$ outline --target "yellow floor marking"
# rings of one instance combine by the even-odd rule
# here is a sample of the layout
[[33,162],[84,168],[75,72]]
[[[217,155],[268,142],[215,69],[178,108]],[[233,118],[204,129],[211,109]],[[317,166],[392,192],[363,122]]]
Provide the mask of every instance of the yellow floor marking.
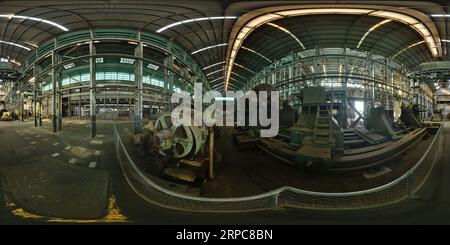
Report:
[[9,208],[14,215],[19,216],[23,218],[34,219],[40,219],[44,220],[48,222],[53,222],[76,223],[111,223],[126,222],[130,222],[126,216],[122,214],[118,206],[114,195],[109,198],[107,214],[103,217],[99,219],[85,219],[87,220],[79,219],[70,219],[51,217],[43,216],[35,214],[28,212],[21,208],[17,207],[17,205],[5,195],[6,207]]

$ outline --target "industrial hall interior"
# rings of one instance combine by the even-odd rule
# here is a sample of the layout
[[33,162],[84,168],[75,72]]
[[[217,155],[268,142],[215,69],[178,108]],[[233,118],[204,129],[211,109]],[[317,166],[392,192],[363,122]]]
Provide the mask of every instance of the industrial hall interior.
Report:
[[154,0],[54,1],[38,0],[10,1],[0,1],[0,224],[328,224],[450,224],[450,200],[450,6],[447,1],[432,0],[424,1],[318,1]]

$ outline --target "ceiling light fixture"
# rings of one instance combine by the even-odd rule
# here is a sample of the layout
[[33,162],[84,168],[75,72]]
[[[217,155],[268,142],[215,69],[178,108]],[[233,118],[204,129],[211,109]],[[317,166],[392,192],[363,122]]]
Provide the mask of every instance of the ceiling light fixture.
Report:
[[120,63],[131,64],[133,64],[135,60],[130,58],[126,58],[122,57],[120,60]]
[[450,17],[450,14],[432,14],[429,16],[436,17]]
[[236,65],[236,66],[246,70],[252,73],[252,74],[256,74],[257,73],[253,71],[237,63],[233,64]]
[[159,33],[173,27],[184,24],[194,22],[212,20],[222,20],[231,19],[235,19],[238,17],[234,16],[217,16],[215,17],[206,17],[190,19],[173,23],[165,26],[157,30],[156,32]]
[[74,63],[70,63],[62,66],[66,69],[69,69],[75,67],[75,64]]
[[281,26],[277,25],[273,23],[267,23],[267,25],[269,25],[278,29],[286,33],[292,37],[302,48],[303,49],[305,49],[305,46],[303,44],[295,35],[285,28]]
[[223,44],[219,44],[206,47],[195,51],[191,52],[191,55],[201,52],[205,50],[217,47],[225,46],[228,44],[226,43],[221,43]]
[[252,49],[248,48],[244,46],[242,46],[242,50],[243,49],[256,54],[268,61],[270,64],[271,62],[271,60],[267,58],[267,57],[256,51]]
[[226,61],[221,61],[223,62],[220,62],[207,66],[202,69],[202,70],[206,70],[210,68],[218,65],[226,63],[224,62]]
[[234,72],[231,73],[236,76],[245,80],[246,80],[248,79]]
[[430,31],[424,24],[417,19],[406,14],[396,12],[379,10],[366,8],[365,9],[355,8],[314,8],[312,9],[301,9],[283,10],[260,15],[250,20],[236,32],[236,36],[233,37],[226,65],[225,80],[225,91],[227,90],[227,86],[233,67],[234,62],[237,56],[237,52],[241,47],[248,35],[260,26],[278,19],[295,16],[315,15],[324,14],[339,14],[364,15],[373,16],[397,21],[408,25],[420,34],[426,42],[434,58],[439,55],[438,49],[438,45]]
[[223,76],[218,78],[217,78],[209,82],[212,83],[219,80],[225,78]]
[[31,20],[48,24],[58,28],[64,31],[69,31],[69,29],[63,26],[52,21],[47,20],[35,17],[28,16],[24,16],[11,14],[7,15],[3,14],[0,14],[0,17],[11,19],[20,19]]
[[426,42],[424,41],[426,40],[421,40],[423,41],[420,41],[410,45],[407,47],[401,50],[392,57],[392,59],[393,59],[408,49],[409,49],[418,45],[419,45]]
[[4,43],[10,45],[16,46],[27,50],[28,51],[32,50],[31,49],[22,45],[15,43],[6,41],[0,40],[0,43]]
[[154,69],[152,70],[156,70],[160,67],[159,66],[149,63],[147,66],[147,68]]
[[385,20],[384,20],[376,24],[369,29],[363,36],[359,42],[357,46],[358,49],[362,43],[368,35],[370,33],[379,27],[383,25],[392,21],[393,20],[387,19]]
[[220,72],[224,70],[224,68],[217,70],[209,73],[205,75],[208,76],[209,76],[216,73]]

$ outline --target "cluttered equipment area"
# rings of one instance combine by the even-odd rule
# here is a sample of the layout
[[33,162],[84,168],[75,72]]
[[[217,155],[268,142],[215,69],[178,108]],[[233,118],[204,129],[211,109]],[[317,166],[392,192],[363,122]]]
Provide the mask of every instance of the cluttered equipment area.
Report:
[[[146,121],[141,130],[132,136],[132,151],[145,172],[182,192],[198,196],[231,197],[257,194],[284,186],[291,186],[305,190],[337,192],[359,190],[375,187],[386,183],[403,174],[417,162],[428,147],[439,126],[420,121],[420,108],[414,105],[402,105],[401,114],[398,120],[394,120],[392,110],[387,110],[382,106],[371,107],[366,116],[361,115],[364,126],[353,125],[347,128],[342,127],[336,118],[342,105],[334,101],[332,93],[321,87],[304,88],[300,104],[293,106],[285,101],[280,102],[281,106],[279,114],[280,128],[277,137],[261,138],[259,131],[265,127],[259,126],[220,127],[192,126],[173,126],[170,113],[164,114],[153,120]],[[256,93],[262,88],[255,88]]]

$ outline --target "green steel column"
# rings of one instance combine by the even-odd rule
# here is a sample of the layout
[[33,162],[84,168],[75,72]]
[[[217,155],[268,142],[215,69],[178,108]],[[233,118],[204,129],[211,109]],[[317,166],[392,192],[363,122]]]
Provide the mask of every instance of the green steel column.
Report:
[[40,128],[42,125],[42,90],[41,83],[39,83],[39,92],[40,90],[39,95],[40,96],[39,103],[39,116],[38,121]]
[[52,56],[52,67],[53,67],[51,72],[52,88],[52,124],[53,132],[57,132],[58,127],[57,126],[57,102],[56,104],[57,96],[57,85],[56,72],[54,66],[55,66],[57,62],[56,57],[56,52],[54,49],[52,52],[51,58]]
[[192,90],[192,91],[188,91],[190,92],[193,92],[193,89],[194,85],[198,80],[198,77],[195,75],[194,75],[190,77],[190,82],[192,85],[190,90]]
[[[57,126],[57,130],[60,131],[62,130],[62,71],[59,67],[58,69],[57,76],[56,75],[57,81],[57,104],[58,118],[57,116],[58,121]],[[57,59],[60,60],[60,58],[58,54],[57,55]]]
[[19,110],[20,116],[19,118],[22,123],[24,120],[23,113],[24,115],[24,106],[23,91],[20,91],[19,94]]
[[67,96],[67,117],[70,118],[71,116],[71,112],[70,101],[71,99],[70,90],[67,90],[68,95]]
[[79,97],[78,104],[78,116],[81,120],[82,117],[82,113],[81,100],[81,89],[79,89],[78,92]]
[[[95,97],[96,89],[96,68],[95,57],[92,55],[95,55],[96,51],[95,50],[94,42],[91,40],[89,43],[89,52],[90,56],[89,61],[90,83],[90,130],[91,136],[93,139],[96,135],[96,95]],[[93,36],[92,32],[91,34],[91,38]]]
[[188,89],[188,84],[190,83],[189,74],[189,69],[187,67],[183,67],[181,71],[182,71],[182,75],[184,79],[184,81],[182,83],[180,87],[182,91],[187,91]]
[[[143,55],[143,44],[142,42],[138,42],[138,43],[135,50],[135,56],[140,58],[136,60],[135,65],[135,75],[137,90],[136,88],[135,107],[135,133],[137,133],[141,130],[142,126],[143,110],[143,59],[142,61]],[[140,32],[138,32],[137,35],[137,39],[140,40]]]
[[33,84],[34,89],[33,100],[33,109],[34,123],[34,127],[36,127],[38,126],[37,109],[37,98],[38,94],[37,91],[37,87],[38,79],[36,77],[37,72],[36,69],[36,65],[33,65],[33,75],[35,78]]
[[169,54],[169,56],[164,59],[164,64],[166,68],[165,70],[164,79],[164,83],[165,93],[168,98],[164,99],[164,101],[169,101],[169,108],[165,108],[171,110],[172,108],[172,106],[170,102],[170,97],[173,92],[173,83],[174,77],[173,73],[171,69],[173,69],[174,59],[173,55]]
[[343,100],[342,106],[341,125],[345,130],[348,126],[348,120],[347,115],[348,117],[347,108],[347,88],[349,72],[348,65],[348,59],[349,58],[345,57],[343,67],[344,72],[345,76],[342,86],[343,88],[343,95],[342,102]]

